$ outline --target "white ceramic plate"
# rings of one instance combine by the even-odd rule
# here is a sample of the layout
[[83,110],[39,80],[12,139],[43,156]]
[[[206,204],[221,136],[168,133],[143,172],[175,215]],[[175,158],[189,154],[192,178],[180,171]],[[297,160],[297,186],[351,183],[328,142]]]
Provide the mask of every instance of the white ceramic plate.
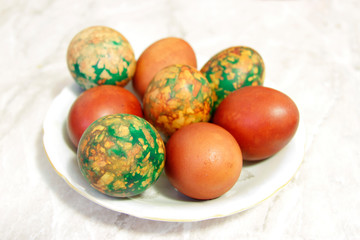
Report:
[[222,196],[214,200],[202,201],[193,200],[182,195],[171,186],[164,173],[156,183],[139,196],[125,199],[109,197],[93,189],[82,176],[76,161],[76,150],[68,139],[66,129],[66,118],[72,104],[80,93],[80,89],[75,84],[65,87],[54,100],[45,118],[43,127],[44,131],[43,141],[49,160],[57,173],[67,182],[69,186],[88,199],[102,206],[115,211],[146,219],[166,221],[196,221],[227,216],[250,208],[260,203],[271,196],[286,185],[296,173],[303,159],[305,144],[305,130],[301,121],[296,134],[290,143],[282,150],[274,156],[266,160],[254,163],[244,163],[240,178],[232,189]]

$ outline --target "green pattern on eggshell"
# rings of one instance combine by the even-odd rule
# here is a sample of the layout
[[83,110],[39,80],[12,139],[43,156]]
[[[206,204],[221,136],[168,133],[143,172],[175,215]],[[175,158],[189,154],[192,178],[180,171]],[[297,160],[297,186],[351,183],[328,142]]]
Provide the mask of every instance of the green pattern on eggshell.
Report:
[[163,170],[165,162],[165,146],[159,134],[155,128],[143,118],[128,114],[116,114],[103,117],[97,120],[87,128],[80,141],[77,156],[78,164],[83,175],[92,186],[99,191],[107,195],[117,197],[128,197],[138,195],[144,191],[157,181]]
[[135,72],[136,62],[132,47],[125,37],[113,29],[101,26],[96,26],[85,29],[77,34],[72,40],[68,48],[67,55],[67,64],[72,76],[79,85],[84,89],[88,89],[96,86],[105,84],[112,85],[125,86],[133,76]]
[[215,55],[205,64],[201,70],[209,82],[211,87],[213,90],[213,97],[214,105],[212,110],[215,111],[222,100],[232,92],[244,86],[250,86],[263,85],[264,81],[265,69],[262,57],[253,49],[249,47],[237,46],[239,47],[232,47],[224,50]]
[[150,83],[145,94],[143,99],[144,113],[146,119],[151,123],[162,133],[166,136],[169,136],[180,128],[195,122],[208,122],[211,116],[210,113],[212,106],[212,91],[206,78],[197,70],[193,67],[186,65],[177,64],[166,67],[158,72]]

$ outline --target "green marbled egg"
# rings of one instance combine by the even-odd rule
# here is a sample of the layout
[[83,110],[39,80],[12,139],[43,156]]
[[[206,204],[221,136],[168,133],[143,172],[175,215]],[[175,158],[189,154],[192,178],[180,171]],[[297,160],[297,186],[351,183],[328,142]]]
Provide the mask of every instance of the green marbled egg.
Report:
[[265,69],[263,60],[259,53],[249,47],[237,46],[235,47],[231,47],[220,52],[213,56],[203,67],[201,71],[208,80],[213,91],[213,112],[218,106],[222,100],[232,92],[242,87],[247,86],[263,85]]
[[97,120],[86,129],[79,143],[77,154],[77,159],[81,172],[93,188],[107,195],[117,197],[128,197],[140,194],[156,182],[163,170],[165,162],[165,146],[162,139],[156,129],[144,119],[131,114],[116,114],[103,117]]
[[84,89],[88,89],[102,84],[124,86],[132,79],[135,72],[136,62],[133,50],[130,44],[124,36],[112,28],[101,26],[94,26],[85,29],[75,35],[75,36],[70,43],[67,52],[67,64],[71,74],[77,84]]

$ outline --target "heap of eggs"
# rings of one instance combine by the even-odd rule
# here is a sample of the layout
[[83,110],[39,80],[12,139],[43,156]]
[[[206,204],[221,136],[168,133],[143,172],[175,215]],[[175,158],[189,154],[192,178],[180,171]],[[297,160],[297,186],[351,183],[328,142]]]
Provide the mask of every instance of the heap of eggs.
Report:
[[[236,183],[241,173],[243,161],[264,161],[284,148],[296,133],[299,121],[299,112],[295,103],[285,94],[277,90],[263,86],[265,69],[263,60],[259,53],[250,47],[240,46],[231,47],[216,54],[198,71],[196,57],[193,47],[183,39],[171,37],[160,39],[145,49],[136,62],[132,47],[123,35],[113,29],[102,26],[86,28],[78,33],[69,44],[67,55],[68,68],[75,81],[83,90],[73,104],[68,115],[67,127],[69,138],[77,149],[77,160],[81,173],[93,188],[107,195],[117,197],[130,197],[140,194],[155,183],[164,170],[166,175],[173,187],[188,197],[204,200],[217,198],[229,191]],[[123,88],[131,81],[135,94]]]

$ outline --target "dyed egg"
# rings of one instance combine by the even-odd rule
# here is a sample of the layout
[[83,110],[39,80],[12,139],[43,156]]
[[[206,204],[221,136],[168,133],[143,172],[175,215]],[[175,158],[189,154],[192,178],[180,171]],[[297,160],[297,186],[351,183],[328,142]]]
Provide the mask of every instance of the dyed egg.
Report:
[[243,162],[241,150],[234,137],[226,130],[214,124],[202,122],[191,124],[180,129],[172,135],[166,145],[166,152],[167,158],[165,168],[165,172],[171,184],[180,192],[192,198],[204,200],[216,198],[224,194],[232,188],[237,181],[240,175]]
[[69,137],[73,144],[77,147],[80,139],[83,133],[89,125],[99,118],[107,115],[120,113],[124,113],[136,115],[143,118],[142,108],[140,103],[136,96],[128,90],[124,88],[112,85],[100,85],[87,90],[80,94],[71,107],[68,115],[67,128]]
[[175,64],[184,64],[192,66],[196,68],[197,66],[196,57],[194,51],[190,45],[185,40],[178,38],[173,37],[169,37],[157,41],[152,44],[147,48],[143,52],[138,59],[135,73],[134,78],[132,82],[135,92],[142,98],[145,93],[147,86],[158,71],[167,66]]
[[244,86],[264,85],[264,71],[265,73],[264,63],[258,52],[253,49],[248,47],[239,46],[237,47],[231,47],[220,52],[211,58],[203,67],[201,71],[209,82],[214,94],[213,99],[214,103],[213,110],[215,110],[224,98],[232,92]]
[[161,132],[166,136],[170,136],[174,132],[182,127],[190,124],[190,123],[210,121],[210,111],[212,107],[212,98],[211,100],[212,91],[207,81],[201,73],[193,67],[186,65],[181,65],[177,64],[166,67],[157,73],[149,85],[143,99],[143,108],[145,118],[157,128]]
[[257,161],[270,157],[285,147],[295,134],[297,130],[299,122],[299,112],[297,106],[290,97],[279,91],[271,88],[260,86],[249,86],[236,90],[221,102],[214,115],[212,121],[216,124],[228,130],[236,139],[242,151],[244,160]]
[[156,182],[163,170],[165,162],[165,146],[159,134],[154,127],[142,118],[128,114],[115,114],[103,117],[97,120],[88,127],[80,140],[77,155],[77,159],[81,172],[90,184],[95,189],[107,195],[117,197],[128,197],[140,194]]
[[134,75],[136,64],[134,53],[130,44],[124,36],[115,30],[108,27],[100,26],[95,26],[84,29],[75,36],[70,43],[67,53],[67,64],[72,76],[79,85],[84,89],[88,89],[95,86],[104,84],[111,85],[125,86]]

